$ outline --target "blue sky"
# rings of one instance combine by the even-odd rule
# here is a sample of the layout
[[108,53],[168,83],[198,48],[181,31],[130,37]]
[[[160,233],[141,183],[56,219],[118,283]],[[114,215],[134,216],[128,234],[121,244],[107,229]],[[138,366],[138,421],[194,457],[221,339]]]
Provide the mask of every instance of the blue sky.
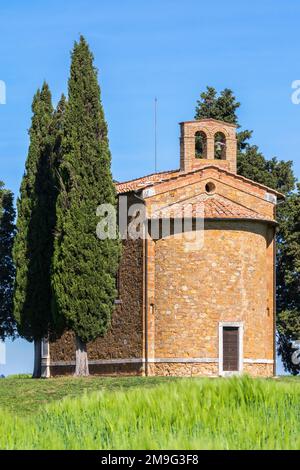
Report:
[[[271,0],[245,2],[234,0],[208,2],[192,0],[157,0],[145,2],[134,0],[96,0],[34,1],[11,0],[0,5],[0,80],[5,81],[7,89],[7,104],[0,106],[0,177],[17,195],[23,171],[28,145],[27,131],[30,125],[32,95],[46,78],[53,93],[53,100],[56,104],[61,93],[66,91],[72,45],[80,33],[85,35],[95,56],[95,63],[98,68],[103,102],[108,123],[114,175],[117,180],[128,179],[154,171],[154,131],[153,120],[154,96],[158,98],[158,170],[177,168],[179,159],[178,122],[193,119],[195,103],[201,91],[209,84],[220,90],[226,87],[232,88],[242,105],[239,114],[242,127],[254,130],[253,139],[267,157],[277,156],[285,160],[293,159],[296,173],[300,178],[300,107],[291,102],[292,82],[300,78],[299,19],[300,15],[300,2],[293,0],[286,2]],[[7,366],[0,366],[0,374],[31,370],[31,346],[19,341],[8,345]]]

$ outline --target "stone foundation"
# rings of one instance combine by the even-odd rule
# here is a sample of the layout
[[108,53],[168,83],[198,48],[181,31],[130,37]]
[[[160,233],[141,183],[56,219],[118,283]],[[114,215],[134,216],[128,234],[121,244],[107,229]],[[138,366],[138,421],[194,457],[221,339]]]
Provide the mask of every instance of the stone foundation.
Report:
[[[219,376],[219,366],[218,362],[210,363],[184,362],[151,362],[146,365],[141,359],[141,362],[116,363],[96,364],[89,364],[89,370],[91,375],[111,376],[166,376],[189,377],[215,377]],[[273,364],[265,363],[244,363],[243,368],[243,374],[247,374],[253,377],[273,377]],[[69,375],[73,375],[75,370],[75,364],[50,365],[50,377]]]
[[[90,364],[89,369],[90,375],[109,376],[139,376],[144,375],[144,369],[142,361],[141,363],[112,364]],[[75,371],[75,364],[73,365],[60,365],[50,366],[50,376],[53,377],[69,375],[73,375]]]
[[243,370],[244,373],[254,377],[272,377],[275,375],[274,372],[274,366],[273,364],[251,363],[244,363]]
[[159,363],[154,363],[148,365],[150,366],[148,369],[149,375],[160,376],[179,376],[184,377],[207,376],[218,376],[218,364],[214,363]]

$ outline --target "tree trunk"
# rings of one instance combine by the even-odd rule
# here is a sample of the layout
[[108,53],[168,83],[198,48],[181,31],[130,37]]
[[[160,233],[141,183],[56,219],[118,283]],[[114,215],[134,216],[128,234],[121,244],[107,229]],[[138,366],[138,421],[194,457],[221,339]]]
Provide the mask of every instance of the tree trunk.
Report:
[[41,376],[41,340],[34,340],[34,366],[32,378],[40,378]]
[[89,369],[87,352],[86,343],[84,343],[77,335],[76,338],[76,366],[75,373],[74,375],[78,377],[81,376],[88,376],[89,374]]

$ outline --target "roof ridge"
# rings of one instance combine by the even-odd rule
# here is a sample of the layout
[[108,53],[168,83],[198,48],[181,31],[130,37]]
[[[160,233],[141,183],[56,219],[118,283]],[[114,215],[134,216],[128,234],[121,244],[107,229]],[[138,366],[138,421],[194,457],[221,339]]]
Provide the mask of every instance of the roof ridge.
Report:
[[178,123],[181,124],[190,123],[207,122],[209,121],[214,122],[220,124],[221,124],[224,126],[230,126],[236,128],[237,128],[237,124],[228,122],[226,121],[213,118],[202,118],[193,120],[186,121],[182,121]]
[[[177,177],[181,177],[185,176],[202,171],[208,168],[214,168],[224,173],[249,183],[250,184],[254,185],[267,190],[271,191],[276,194],[285,198],[284,194],[283,194],[276,190],[250,179],[243,176],[220,167],[211,163],[208,164],[203,166],[199,168],[197,168],[187,172],[180,172],[179,170],[179,174],[175,176]],[[165,181],[158,181],[153,183],[156,184],[164,182]],[[152,186],[153,184],[149,185],[147,186]]]
[[[163,182],[173,180],[171,179],[185,177],[195,173],[200,172],[206,169],[211,168],[217,169],[219,172],[223,173],[250,184],[273,193],[280,197],[282,199],[286,198],[283,194],[276,190],[267,186],[245,177],[236,173],[230,171],[217,165],[212,163],[209,163],[199,168],[197,168],[187,172],[181,172],[180,169],[174,170],[169,170],[150,174],[142,177],[127,181],[118,183],[116,185],[117,188],[130,183],[136,183],[141,180],[155,176],[163,175],[168,175],[171,177],[165,178],[162,176],[162,179],[157,181],[153,180],[143,186],[143,190],[148,187],[163,183]],[[130,188],[130,187],[123,192],[129,192],[138,189],[142,189],[142,188]],[[122,192],[122,190],[119,191]]]
[[177,169],[175,170],[167,170],[159,172],[156,172],[139,177],[129,180],[118,182],[116,182],[116,186],[121,185],[123,184],[135,182],[142,179],[147,178],[154,176],[163,174],[179,172],[181,170]]

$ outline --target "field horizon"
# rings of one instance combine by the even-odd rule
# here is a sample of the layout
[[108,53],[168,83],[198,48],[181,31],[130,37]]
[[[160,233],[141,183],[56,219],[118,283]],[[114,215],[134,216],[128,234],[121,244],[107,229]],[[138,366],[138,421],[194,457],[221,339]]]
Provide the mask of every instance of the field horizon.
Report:
[[300,415],[300,390],[298,378],[256,379],[244,376],[227,379],[140,377],[105,378],[97,377],[82,379],[71,378],[40,380],[14,377],[0,380],[0,449],[134,449],[183,449],[298,449],[300,445],[299,421]]

